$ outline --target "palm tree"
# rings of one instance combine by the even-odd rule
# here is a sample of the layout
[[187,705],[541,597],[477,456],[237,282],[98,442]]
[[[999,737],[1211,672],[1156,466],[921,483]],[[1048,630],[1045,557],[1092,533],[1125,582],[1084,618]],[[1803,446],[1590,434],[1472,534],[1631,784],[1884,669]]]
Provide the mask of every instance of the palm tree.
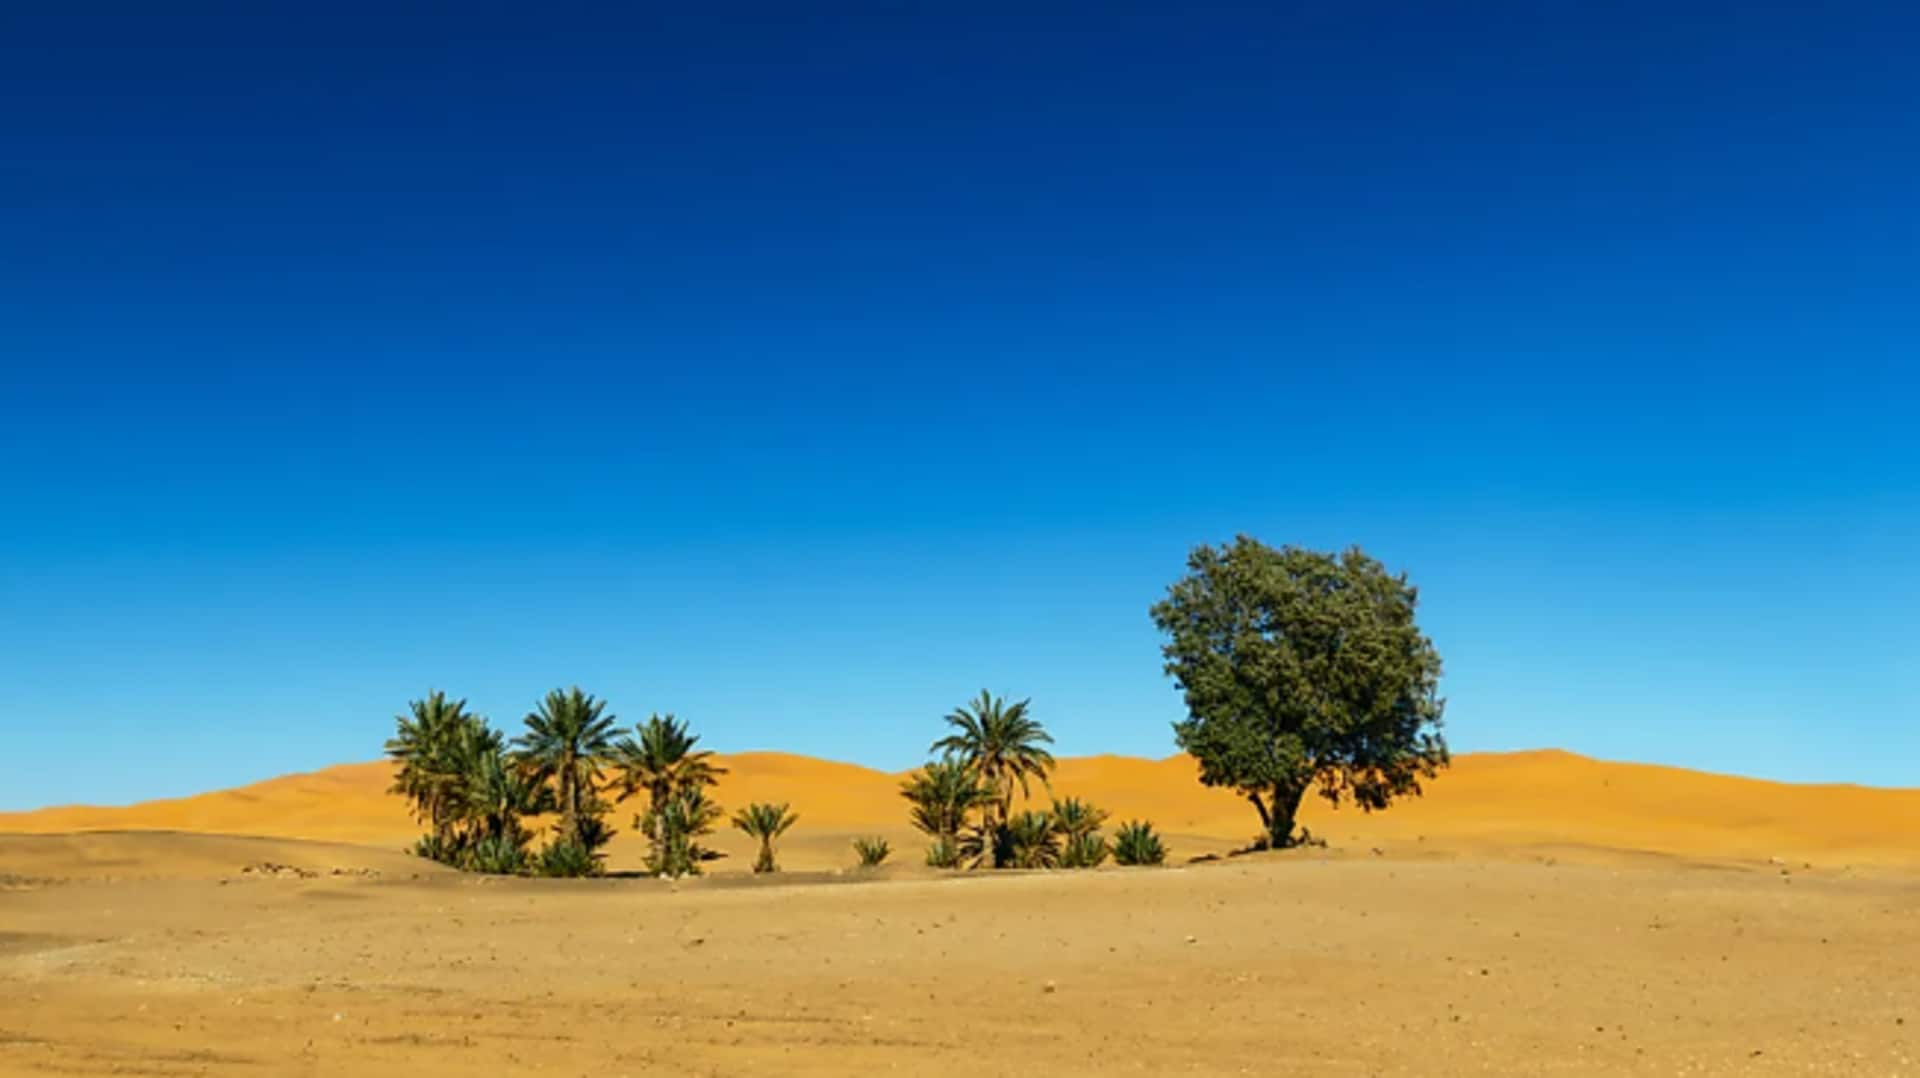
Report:
[[1049,814],[1044,812],[1026,811],[1009,819],[1005,829],[1008,857],[1013,867],[1031,869],[1058,867],[1060,859],[1059,839],[1055,822]]
[[665,717],[654,715],[635,728],[637,736],[623,736],[613,747],[614,763],[622,773],[620,801],[643,790],[647,792],[649,809],[657,809],[678,793],[700,787],[713,786],[725,771],[712,763],[713,752],[694,749],[700,737],[689,733],[687,724],[669,714]]
[[961,833],[967,826],[972,813],[990,803],[993,797],[965,761],[949,757],[931,762],[902,783],[901,793],[912,805],[910,816],[913,825],[933,839],[928,862],[936,867],[954,867],[962,857]]
[[697,842],[723,814],[719,806],[706,798],[704,787],[696,786],[675,793],[664,802],[636,819],[636,827],[649,838],[649,848],[646,861],[649,874],[673,877],[700,874],[700,863],[714,855]]
[[449,841],[456,810],[461,774],[447,766],[447,752],[456,734],[472,718],[465,710],[466,700],[449,701],[445,693],[434,689],[424,699],[409,701],[409,715],[396,716],[396,736],[385,743],[385,753],[396,765],[394,780],[388,791],[411,800],[415,818],[431,827],[435,842],[443,845]]
[[1106,840],[1098,831],[1109,816],[1105,811],[1079,799],[1071,798],[1053,800],[1050,816],[1056,833],[1062,841],[1059,866],[1070,868],[1094,868],[1105,860],[1109,852]]
[[983,689],[979,697],[946,716],[947,723],[956,729],[948,736],[933,743],[931,751],[960,758],[975,772],[993,797],[988,809],[987,829],[995,835],[1007,827],[1016,784],[1023,795],[1029,793],[1029,778],[1039,778],[1044,785],[1055,759],[1040,745],[1053,742],[1042,725],[1029,717],[1029,699],[1009,705]]
[[609,761],[613,750],[610,736],[617,720],[613,715],[604,715],[605,703],[576,688],[552,691],[525,720],[527,732],[515,741],[532,774],[541,782],[552,780],[560,819],[558,834],[569,841],[580,842],[582,834],[581,818],[596,799],[601,766]]
[[797,822],[797,815],[790,813],[788,803],[754,803],[736,813],[732,819],[733,826],[759,841],[759,849],[753,868],[754,873],[769,873],[778,871],[772,842]]

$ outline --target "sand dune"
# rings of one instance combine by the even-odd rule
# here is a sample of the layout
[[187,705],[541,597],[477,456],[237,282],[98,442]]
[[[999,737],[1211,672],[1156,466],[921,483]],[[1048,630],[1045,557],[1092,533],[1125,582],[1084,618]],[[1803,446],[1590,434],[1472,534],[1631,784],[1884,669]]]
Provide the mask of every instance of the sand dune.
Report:
[[[1309,800],[1304,823],[1339,848],[1414,847],[1409,852],[1537,853],[1542,848],[1588,848],[1724,859],[1781,858],[1829,863],[1920,865],[1920,790],[1782,784],[1654,766],[1605,762],[1557,751],[1462,755],[1422,797],[1370,815]],[[122,807],[63,807],[0,815],[0,831],[22,834],[152,830],[299,839],[400,850],[420,831],[399,799],[386,793],[391,768],[372,761],[276,778],[240,788]],[[889,837],[907,861],[917,860],[921,840],[907,825],[897,774],[787,754],[750,751],[721,758],[728,772],[717,793],[724,806],[765,799],[791,802],[802,818],[785,845],[789,868],[824,869],[845,866],[850,837],[868,833]],[[1199,785],[1191,759],[1096,756],[1061,760],[1052,790],[1092,800],[1119,819],[1147,818],[1170,836],[1177,857],[1224,852],[1247,842],[1257,824],[1250,805],[1228,792]],[[730,856],[715,871],[743,871],[747,843],[726,831],[716,841]],[[615,868],[638,866],[640,847],[628,833],[612,847]],[[622,828],[631,823],[631,804],[615,817]]]

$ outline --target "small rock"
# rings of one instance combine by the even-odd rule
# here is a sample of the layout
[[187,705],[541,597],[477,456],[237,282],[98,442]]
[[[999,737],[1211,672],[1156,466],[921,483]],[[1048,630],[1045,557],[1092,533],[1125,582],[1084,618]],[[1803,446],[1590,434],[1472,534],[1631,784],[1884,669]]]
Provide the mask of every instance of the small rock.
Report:
[[1053,994],[1057,989],[1057,983],[1052,980],[1048,980],[1043,984],[1042,989],[1043,994]]

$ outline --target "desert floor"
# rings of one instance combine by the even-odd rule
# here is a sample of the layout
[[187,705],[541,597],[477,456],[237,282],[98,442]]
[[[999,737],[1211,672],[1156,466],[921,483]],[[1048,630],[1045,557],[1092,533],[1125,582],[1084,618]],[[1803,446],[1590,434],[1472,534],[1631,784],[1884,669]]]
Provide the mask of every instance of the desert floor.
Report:
[[[1317,811],[1310,821],[1332,848],[1218,858],[1252,822],[1245,804],[1197,787],[1177,761],[1068,761],[1061,792],[1087,792],[1122,816],[1151,815],[1169,832],[1175,862],[1164,868],[942,877],[922,868],[887,775],[869,780],[780,757],[734,758],[732,800],[790,790],[803,819],[782,851],[789,873],[746,877],[742,845],[705,880],[501,880],[462,876],[396,852],[408,822],[378,798],[378,770],[355,766],[179,802],[0,817],[0,978],[0,1074],[282,1075],[999,1074],[1920,1074],[1920,820],[1910,791],[1791,787],[1533,754],[1464,761],[1420,802],[1371,818]],[[850,836],[876,829],[897,839],[899,865],[871,873],[848,869]],[[238,822],[309,838],[193,833]]]

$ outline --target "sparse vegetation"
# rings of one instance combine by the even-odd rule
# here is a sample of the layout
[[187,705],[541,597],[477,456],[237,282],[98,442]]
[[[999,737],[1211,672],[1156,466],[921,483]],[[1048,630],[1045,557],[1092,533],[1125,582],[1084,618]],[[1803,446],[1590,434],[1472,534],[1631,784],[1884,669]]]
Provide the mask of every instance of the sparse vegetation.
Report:
[[1151,823],[1144,821],[1130,821],[1117,828],[1112,845],[1113,857],[1117,864],[1129,866],[1159,865],[1165,862],[1166,852],[1160,837],[1154,832]]
[[1175,724],[1177,744],[1198,759],[1203,784],[1233,788],[1253,804],[1262,825],[1261,846],[1284,847],[1296,843],[1297,808],[1311,787],[1335,805],[1349,799],[1367,811],[1385,808],[1395,797],[1420,794],[1422,778],[1433,778],[1449,759],[1440,732],[1443,704],[1437,692],[1442,660],[1414,620],[1418,590],[1355,547],[1338,556],[1290,547],[1275,550],[1243,535],[1229,545],[1197,547],[1189,556],[1187,573],[1150,612],[1167,639],[1165,668],[1184,691],[1189,718]]
[[892,852],[890,844],[885,838],[876,836],[864,836],[853,839],[853,847],[858,858],[860,867],[867,868],[877,867],[884,863]]
[[773,843],[797,822],[797,816],[790,812],[787,803],[753,803],[736,813],[732,820],[733,826],[758,841],[759,845],[752,871],[756,874],[778,872]]

